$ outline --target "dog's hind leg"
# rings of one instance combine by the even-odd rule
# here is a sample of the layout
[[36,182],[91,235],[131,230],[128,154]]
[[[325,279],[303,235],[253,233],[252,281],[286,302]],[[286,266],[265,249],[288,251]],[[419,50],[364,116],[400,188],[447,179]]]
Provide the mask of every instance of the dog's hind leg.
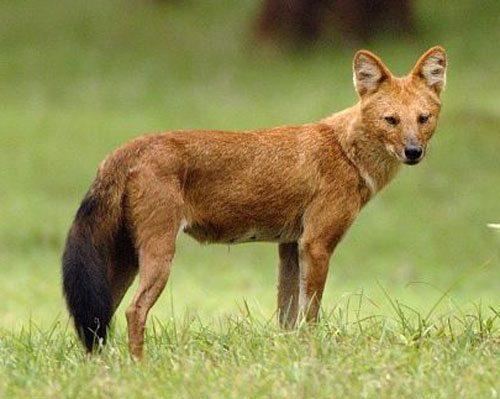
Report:
[[297,243],[283,243],[279,245],[279,264],[278,287],[278,316],[280,325],[284,328],[293,328],[296,323],[299,291],[299,273],[298,250]]
[[175,180],[169,181],[159,181],[151,174],[136,182],[134,195],[138,202],[131,203],[132,210],[131,215],[134,223],[136,246],[138,250],[139,262],[139,287],[126,313],[128,327],[129,347],[132,356],[136,359],[141,359],[143,354],[145,326],[148,313],[164,289],[168,279],[175,250],[175,242],[181,222],[181,195]]
[[136,359],[141,359],[143,354],[143,349],[145,328],[148,312],[158,299],[166,284],[170,273],[171,264],[174,254],[174,246],[175,234],[168,234],[153,238],[140,250],[139,283],[138,289],[126,313],[128,327],[129,347],[131,355]]

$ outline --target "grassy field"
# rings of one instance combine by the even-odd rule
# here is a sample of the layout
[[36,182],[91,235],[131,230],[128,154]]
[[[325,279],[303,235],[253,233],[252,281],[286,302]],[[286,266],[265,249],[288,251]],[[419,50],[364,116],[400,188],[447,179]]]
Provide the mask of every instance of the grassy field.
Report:
[[500,232],[486,228],[487,222],[500,222],[500,133],[499,58],[493,47],[500,39],[498,24],[499,6],[493,2],[455,1],[453,8],[427,0],[417,2],[418,38],[411,41],[385,35],[365,46],[380,54],[395,73],[405,73],[424,49],[438,43],[449,49],[450,67],[441,123],[427,160],[416,168],[405,168],[393,184],[368,205],[335,254],[323,304],[324,316],[319,326],[286,333],[277,329],[274,316],[277,255],[275,245],[201,246],[185,236],[180,242],[168,288],[154,309],[147,336],[147,362],[137,366],[127,357],[123,305],[119,308],[109,348],[89,362],[76,341],[61,297],[59,257],[70,221],[103,156],[121,143],[142,133],[181,128],[247,129],[313,121],[355,102],[350,67],[354,49],[335,43],[300,53],[260,47],[249,41],[251,21],[259,2],[173,2],[163,6],[147,1],[2,1],[0,5],[0,77],[2,98],[0,121],[0,397],[350,397],[498,397]]

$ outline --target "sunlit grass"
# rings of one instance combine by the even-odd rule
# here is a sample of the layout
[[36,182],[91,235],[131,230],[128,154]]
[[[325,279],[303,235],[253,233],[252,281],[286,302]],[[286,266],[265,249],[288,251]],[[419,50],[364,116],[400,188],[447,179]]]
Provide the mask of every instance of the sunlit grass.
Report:
[[244,302],[237,314],[205,322],[195,313],[186,313],[178,318],[155,319],[150,323],[146,340],[147,354],[143,363],[137,364],[130,359],[123,329],[117,328],[112,331],[108,344],[100,353],[88,359],[66,323],[58,321],[49,328],[40,328],[30,322],[17,333],[3,331],[0,340],[0,396],[70,397],[74,396],[97,397],[246,397],[359,397],[407,397],[411,398],[494,397],[498,388],[497,375],[499,340],[497,310],[478,305],[467,310],[456,308],[441,314],[422,314],[392,297],[386,298],[393,308],[393,313],[361,317],[366,299],[361,293],[344,299],[324,314],[319,323],[313,327],[302,322],[296,330],[287,331],[277,328],[275,321],[254,314]]

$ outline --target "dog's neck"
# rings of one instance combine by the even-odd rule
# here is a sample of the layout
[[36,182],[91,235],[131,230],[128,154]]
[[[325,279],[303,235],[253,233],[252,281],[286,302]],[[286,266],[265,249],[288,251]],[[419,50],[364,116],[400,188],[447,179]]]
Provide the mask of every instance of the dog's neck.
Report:
[[400,162],[387,152],[385,148],[378,143],[374,143],[368,139],[365,133],[365,129],[361,121],[360,108],[359,103],[357,105],[323,119],[321,122],[333,126],[340,144],[345,154],[357,169],[366,186],[370,191],[372,196],[374,195],[390,182],[400,168]]

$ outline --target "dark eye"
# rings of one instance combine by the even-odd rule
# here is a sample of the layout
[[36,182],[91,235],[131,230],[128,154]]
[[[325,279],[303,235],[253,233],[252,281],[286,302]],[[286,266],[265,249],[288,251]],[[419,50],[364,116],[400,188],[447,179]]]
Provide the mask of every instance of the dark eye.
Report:
[[418,116],[418,123],[423,124],[427,123],[429,119],[430,115],[429,115],[422,114]]
[[387,116],[383,118],[385,119],[385,121],[391,125],[396,125],[400,122],[399,121],[396,117],[392,116]]

